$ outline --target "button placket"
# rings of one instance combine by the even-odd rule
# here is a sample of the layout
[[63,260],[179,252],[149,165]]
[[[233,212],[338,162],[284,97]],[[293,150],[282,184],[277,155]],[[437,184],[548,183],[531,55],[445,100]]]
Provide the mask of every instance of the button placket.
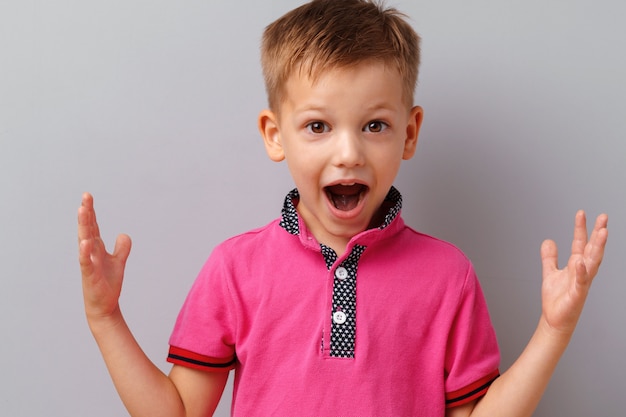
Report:
[[[356,287],[357,267],[359,259],[366,247],[359,245],[355,245],[350,254],[334,271],[333,294],[331,318],[330,351],[330,357],[354,358],[354,354],[356,333]],[[334,256],[325,257],[330,270],[336,260],[336,255],[332,249],[328,248]],[[332,258],[334,262],[329,262]]]

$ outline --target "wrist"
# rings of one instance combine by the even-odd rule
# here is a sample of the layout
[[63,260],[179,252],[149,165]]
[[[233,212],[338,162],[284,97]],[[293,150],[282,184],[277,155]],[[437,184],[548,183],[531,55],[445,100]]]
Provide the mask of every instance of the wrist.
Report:
[[124,318],[118,305],[112,312],[106,314],[98,313],[94,313],[86,312],[86,316],[88,325],[90,329],[94,335],[98,333],[105,332],[110,329],[117,328],[120,324],[124,323]]
[[543,314],[542,314],[537,328],[538,336],[540,336],[542,340],[548,341],[556,346],[562,345],[564,349],[571,339],[575,328],[559,328],[552,326]]

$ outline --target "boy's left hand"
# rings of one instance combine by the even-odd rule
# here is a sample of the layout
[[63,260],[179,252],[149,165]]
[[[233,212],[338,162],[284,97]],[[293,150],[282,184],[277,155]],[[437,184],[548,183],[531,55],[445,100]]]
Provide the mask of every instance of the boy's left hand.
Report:
[[603,257],[608,234],[607,226],[608,218],[607,214],[602,214],[597,217],[594,228],[588,239],[585,212],[581,210],[576,214],[575,221],[574,235],[570,257],[566,266],[562,269],[558,269],[558,253],[556,243],[551,240],[544,241],[541,248],[541,254],[543,270],[542,301],[542,318],[550,329],[562,334],[571,335],[575,328],[581,313],[592,282],[597,273]]

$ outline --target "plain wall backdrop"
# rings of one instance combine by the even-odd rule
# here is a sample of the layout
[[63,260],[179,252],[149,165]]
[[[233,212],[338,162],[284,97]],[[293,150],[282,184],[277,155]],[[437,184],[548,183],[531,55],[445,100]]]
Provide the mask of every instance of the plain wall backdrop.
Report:
[[[93,192],[104,238],[111,247],[117,233],[129,233],[134,240],[121,302],[125,316],[144,350],[165,372],[168,337],[188,289],[212,248],[225,238],[266,223],[279,215],[283,196],[293,185],[284,164],[274,164],[266,157],[256,127],[256,115],[266,104],[257,48],[264,26],[301,2],[293,0],[269,1],[77,1],[0,0],[0,347],[0,414],[8,416],[102,416],[125,415],[84,319],[76,243],[76,213],[83,190]],[[405,198],[403,215],[411,226],[455,243],[473,259],[486,294],[503,353],[503,371],[517,357],[529,339],[540,314],[540,242],[547,237],[557,240],[563,255],[568,253],[575,210],[585,208],[591,218],[608,211],[610,235],[606,256],[575,335],[535,416],[622,416],[626,366],[626,281],[624,277],[626,245],[626,126],[626,24],[626,3],[617,0],[433,1],[388,0],[407,14],[422,37],[423,62],[415,101],[424,107],[425,119],[415,159],[404,163],[397,184]],[[230,391],[226,391],[217,415],[228,415]]]

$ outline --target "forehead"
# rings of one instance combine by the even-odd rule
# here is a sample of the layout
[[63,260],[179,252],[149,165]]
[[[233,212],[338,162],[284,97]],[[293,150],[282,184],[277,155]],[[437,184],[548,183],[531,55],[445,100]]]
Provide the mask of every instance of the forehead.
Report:
[[356,97],[374,99],[379,95],[381,100],[406,102],[403,78],[397,68],[379,61],[369,61],[357,64],[320,70],[312,73],[305,71],[301,68],[293,71],[284,84],[280,106],[287,102],[292,104],[305,98],[330,101],[340,99],[344,95],[348,94],[356,99]]

